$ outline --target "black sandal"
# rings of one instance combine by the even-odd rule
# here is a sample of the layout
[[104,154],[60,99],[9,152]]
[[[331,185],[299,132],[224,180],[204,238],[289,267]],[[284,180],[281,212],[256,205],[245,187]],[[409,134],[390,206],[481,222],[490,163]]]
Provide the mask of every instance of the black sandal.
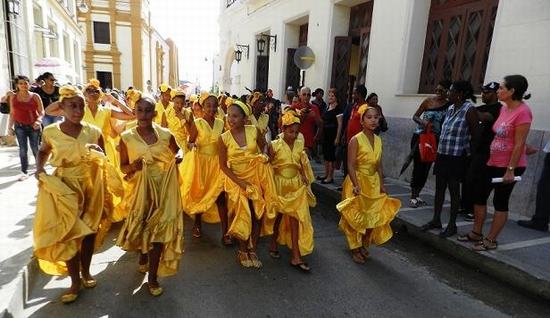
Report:
[[275,250],[270,250],[269,253],[270,257],[274,259],[280,259],[281,257],[281,255],[279,251]]
[[421,231],[425,232],[432,229],[442,229],[442,224],[440,223],[436,223],[432,221],[429,222],[421,226]]
[[302,263],[296,264],[294,264],[290,263],[291,266],[299,270],[304,273],[310,273],[311,269],[308,265],[307,263],[303,262]]
[[[478,242],[483,240],[483,234],[475,232],[476,231],[470,231],[470,232],[464,235],[461,235],[457,237],[457,240],[463,242]],[[472,237],[473,234],[476,237]]]
[[318,180],[322,180],[326,179],[326,176],[316,176],[317,181]]
[[487,238],[484,238],[483,240],[474,245],[474,246],[472,249],[475,251],[487,251],[496,249],[498,246],[498,242],[495,240],[491,240]]
[[334,183],[334,180],[332,179],[329,181],[323,180],[319,183],[324,184],[330,184]]

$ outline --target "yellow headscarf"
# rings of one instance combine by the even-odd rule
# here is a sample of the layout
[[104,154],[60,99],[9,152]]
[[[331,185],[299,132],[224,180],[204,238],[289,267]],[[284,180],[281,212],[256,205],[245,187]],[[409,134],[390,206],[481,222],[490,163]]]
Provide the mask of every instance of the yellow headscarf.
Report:
[[228,96],[225,100],[225,106],[228,107],[232,104],[234,103],[234,102],[233,98],[229,97]]
[[59,102],[61,102],[66,98],[70,98],[78,96],[80,96],[82,97],[80,90],[79,91],[77,87],[70,85],[65,85],[59,88]]
[[263,98],[263,94],[259,92],[255,92],[251,95],[250,95],[248,103],[250,107],[254,107],[253,106],[257,100],[258,101],[262,96]]
[[215,95],[211,94],[210,93],[206,91],[202,91],[200,94],[199,100],[198,100],[201,107],[204,106],[204,102],[205,102],[207,98],[211,97],[211,96],[216,98],[217,101],[217,97]]
[[133,109],[135,109],[135,106],[138,100],[141,99],[142,93],[140,90],[135,89],[131,89],[127,91],[127,98],[129,102],[130,105],[129,106]]
[[196,94],[192,94],[191,96],[190,94],[189,101],[192,103],[196,103],[198,100],[198,96]]
[[364,113],[369,109],[375,109],[374,107],[370,107],[369,105],[365,103],[360,106],[359,107],[357,111],[361,118],[362,118]]
[[173,99],[177,96],[181,96],[185,97],[185,92],[182,90],[178,88],[176,89],[171,90],[170,94],[172,99]]
[[100,100],[104,95],[104,94],[100,85],[100,81],[94,78],[91,78],[88,83],[85,85],[83,90],[84,92],[91,87],[95,88],[95,89],[99,90],[99,94]]
[[235,105],[241,108],[245,114],[245,118],[246,117],[250,116],[251,112],[249,107],[245,104],[242,102],[238,100],[234,101],[233,102],[231,105]]
[[284,113],[281,118],[282,124],[284,126],[288,126],[294,124],[298,124],[300,123],[300,119],[299,118],[295,116],[293,111],[288,111]]
[[171,86],[165,83],[162,83],[159,87],[159,88],[161,92],[162,93],[166,92],[168,90],[172,90]]

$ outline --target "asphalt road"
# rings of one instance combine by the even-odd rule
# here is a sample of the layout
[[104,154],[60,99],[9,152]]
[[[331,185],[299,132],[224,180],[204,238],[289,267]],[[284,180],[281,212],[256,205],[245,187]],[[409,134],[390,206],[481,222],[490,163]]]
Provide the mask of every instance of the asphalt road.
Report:
[[304,274],[289,266],[289,251],[281,247],[282,259],[272,260],[267,253],[267,239],[262,239],[260,257],[264,264],[262,269],[244,269],[237,264],[234,249],[221,246],[218,226],[205,226],[201,240],[192,239],[190,233],[191,221],[186,219],[186,250],[178,275],[160,280],[166,292],[158,298],[149,296],[143,275],[137,272],[137,255],[124,253],[109,242],[101,253],[94,257],[92,271],[98,280],[98,286],[90,290],[83,290],[76,304],[62,305],[58,298],[69,284],[68,278],[57,278],[39,274],[30,288],[26,316],[37,317],[297,317],[508,317],[550,317],[550,306],[495,281],[471,268],[463,266],[414,240],[405,233],[398,233],[391,242],[381,247],[371,249],[371,258],[364,266],[352,263],[344,238],[338,230],[334,208],[323,203],[320,197],[321,205],[312,211],[315,230],[315,252],[306,258],[312,269],[312,274]]

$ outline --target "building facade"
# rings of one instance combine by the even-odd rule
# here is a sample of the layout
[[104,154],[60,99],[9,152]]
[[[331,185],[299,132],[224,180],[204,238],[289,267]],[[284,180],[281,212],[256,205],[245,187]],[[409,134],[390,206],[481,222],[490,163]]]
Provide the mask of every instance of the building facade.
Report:
[[88,12],[78,14],[78,20],[83,30],[85,79],[98,78],[105,88],[125,88],[132,86],[145,90],[153,89],[163,82],[167,82],[175,86],[178,82],[178,53],[173,41],[166,40],[151,26],[149,0],[124,0],[108,1],[92,0],[87,2],[90,7]]
[[[384,165],[387,174],[396,178],[409,150],[408,143],[414,128],[411,117],[422,100],[432,92],[437,82],[444,78],[469,80],[478,90],[482,83],[501,80],[507,74],[523,74],[530,82],[529,90],[533,96],[528,102],[533,112],[534,120],[528,142],[539,148],[550,138],[550,112],[545,101],[550,99],[550,62],[550,38],[546,35],[550,29],[550,1],[540,0],[244,0],[221,0],[220,5],[220,54],[222,58],[221,69],[217,76],[222,89],[238,95],[246,92],[244,88],[271,87],[277,96],[282,97],[286,87],[306,85],[313,89],[335,87],[341,96],[349,96],[350,88],[359,83],[365,84],[370,92],[377,92],[391,129],[384,135],[386,159]],[[543,154],[529,157],[529,167],[522,182],[513,193],[512,210],[521,214],[530,214]],[[293,62],[296,49],[303,46],[311,48],[315,57],[312,66],[301,72]],[[258,39],[268,40],[267,34],[271,36],[267,49],[260,54]],[[239,63],[234,59],[237,50],[242,53]]]

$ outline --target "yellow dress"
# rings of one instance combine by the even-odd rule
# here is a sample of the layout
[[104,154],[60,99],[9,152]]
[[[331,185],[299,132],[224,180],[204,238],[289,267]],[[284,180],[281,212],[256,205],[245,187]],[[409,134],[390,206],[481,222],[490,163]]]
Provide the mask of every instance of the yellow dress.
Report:
[[224,124],[222,120],[215,118],[213,128],[208,122],[202,118],[198,118],[194,121],[198,134],[195,141],[196,147],[185,155],[183,162],[180,166],[182,203],[184,211],[191,216],[202,212],[202,220],[209,223],[215,223],[220,222],[217,207],[215,203],[220,194],[223,190],[225,177],[219,166],[218,145],[219,138],[222,133]]
[[133,128],[124,132],[121,137],[128,150],[129,163],[143,157],[143,169],[135,173],[128,181],[128,187],[125,199],[127,203],[128,215],[118,236],[117,245],[128,251],[140,251],[146,254],[152,247],[152,243],[163,243],[163,249],[158,272],[158,276],[166,276],[175,274],[178,269],[180,259],[183,252],[183,221],[177,168],[173,153],[169,147],[171,135],[168,130],[153,124],[158,141],[153,144],[148,145],[137,132],[137,128]]
[[168,123],[169,113],[174,110],[173,109],[173,103],[171,102],[165,107],[162,103],[161,101],[158,101],[155,106],[155,110],[157,113],[156,117],[154,118],[154,122],[160,126],[165,127],[163,128],[168,128]]
[[264,216],[270,219],[274,219],[276,211],[280,206],[276,192],[273,177],[273,171],[271,167],[268,163],[268,159],[266,155],[259,151],[257,144],[258,132],[255,126],[245,126],[246,146],[241,148],[237,143],[229,130],[225,132],[220,136],[227,149],[227,164],[236,176],[250,185],[246,190],[242,189],[228,177],[225,178],[225,184],[224,189],[228,196],[228,211],[229,217],[233,219],[228,230],[228,234],[241,240],[248,240],[250,236],[252,227],[252,216],[249,201],[250,199],[256,218],[260,221]]
[[401,201],[397,199],[391,198],[385,193],[380,193],[380,185],[382,181],[377,171],[377,166],[381,160],[382,150],[382,145],[381,140],[378,136],[374,135],[374,147],[371,146],[369,141],[364,133],[360,132],[354,136],[358,142],[356,177],[362,192],[356,196],[353,193],[353,185],[348,175],[344,180],[342,194],[342,201],[337,204],[337,209],[341,214],[341,218],[339,224],[339,228],[344,232],[350,249],[356,249],[363,245],[362,237],[367,229],[372,229],[369,244],[373,242],[377,245],[383,244],[391,238],[393,234],[390,223],[395,217],[401,206]]
[[181,120],[176,115],[176,111],[174,107],[166,109],[166,117],[168,125],[168,128],[174,137],[179,147],[184,153],[186,152],[189,133],[186,126],[187,123],[192,120],[192,113],[191,109],[187,108],[183,108],[182,113],[185,119]]
[[[309,208],[316,206],[316,199],[311,190],[310,186],[314,179],[314,175],[306,153],[304,151],[304,140],[295,140],[292,150],[287,143],[281,138],[272,142],[272,148],[275,155],[272,161],[274,173],[274,179],[277,192],[282,207],[279,211],[283,216],[279,228],[279,235],[277,239],[278,243],[292,248],[291,231],[289,217],[297,219],[299,223],[299,242],[300,254],[303,256],[311,253],[314,247],[313,238],[313,228]],[[302,168],[308,181],[307,186],[303,183],[300,172]]]
[[108,107],[99,104],[95,115],[94,117],[91,110],[86,105],[84,116],[82,120],[87,123],[93,125],[97,127],[101,130],[105,145],[105,152],[107,156],[111,162],[114,167],[119,167],[119,155],[116,149],[116,145],[113,138],[111,138],[111,109]]
[[48,162],[56,169],[52,175],[39,175],[39,190],[33,227],[34,247],[34,254],[39,260],[40,269],[49,274],[56,275],[66,274],[65,262],[74,257],[80,248],[82,239],[86,236],[97,232],[103,219],[108,219],[110,211],[105,195],[109,190],[106,184],[106,170],[107,160],[103,153],[88,149],[87,144],[97,144],[102,132],[97,127],[84,123],[81,131],[76,139],[62,132],[58,123],[47,127],[43,130],[42,141],[51,148],[51,156]]
[[250,114],[249,118],[251,125],[252,125],[258,128],[263,135],[264,135],[268,132],[269,115],[262,113],[258,119],[257,120],[253,113],[251,116]]

